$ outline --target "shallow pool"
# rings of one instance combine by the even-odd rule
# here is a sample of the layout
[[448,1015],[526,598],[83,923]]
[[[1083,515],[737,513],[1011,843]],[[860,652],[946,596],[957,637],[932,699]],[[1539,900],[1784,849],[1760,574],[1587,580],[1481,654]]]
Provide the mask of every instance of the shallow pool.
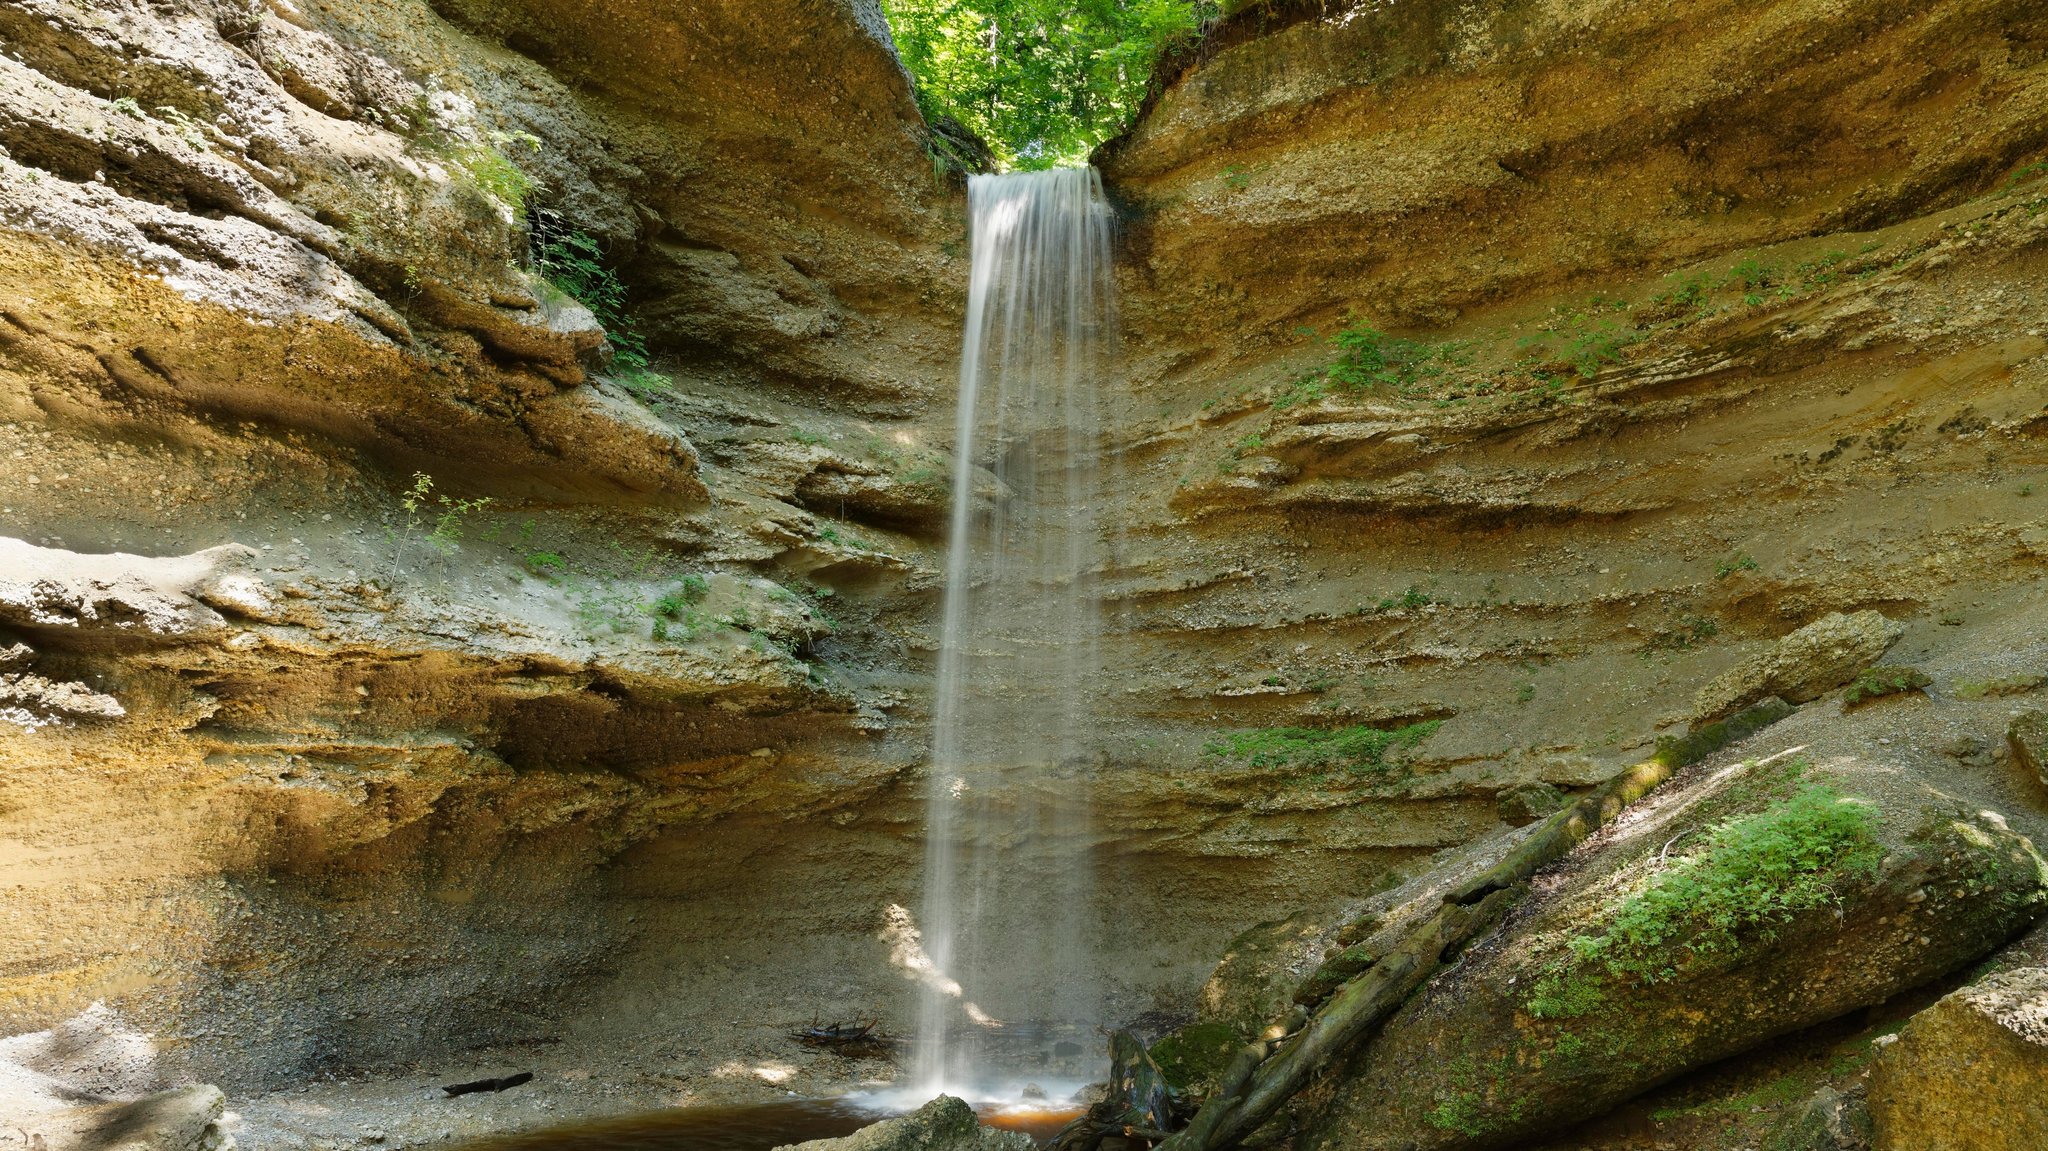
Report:
[[[852,1099],[816,1100],[800,1099],[742,1106],[676,1108],[487,1139],[463,1145],[463,1151],[762,1151],[808,1140],[839,1137],[903,1111],[878,1108],[872,1100]],[[1028,1133],[1042,1145],[1083,1110],[1078,1104],[1029,1105],[992,1102],[976,1106],[985,1124]]]

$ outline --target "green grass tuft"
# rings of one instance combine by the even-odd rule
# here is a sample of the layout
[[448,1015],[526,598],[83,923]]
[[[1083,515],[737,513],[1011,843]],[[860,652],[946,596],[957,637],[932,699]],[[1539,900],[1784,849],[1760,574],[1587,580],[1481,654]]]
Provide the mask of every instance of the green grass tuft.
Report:
[[1205,755],[1240,762],[1256,768],[1266,767],[1311,770],[1343,768],[1357,774],[1371,774],[1385,770],[1385,754],[1394,749],[1415,747],[1435,733],[1442,721],[1436,719],[1388,730],[1362,725],[1334,729],[1291,727],[1264,728],[1228,733],[1205,745]]
[[1871,806],[1845,797],[1826,785],[1814,784],[1762,812],[1717,825],[1700,851],[1663,871],[1614,909],[1603,934],[1575,936],[1567,942],[1568,954],[1544,969],[1527,1004],[1530,1014],[1542,1018],[1571,1018],[1590,1012],[1604,1000],[1606,981],[1645,987],[1731,964],[1748,945],[1773,939],[1779,927],[1801,912],[1839,904],[1841,886],[1874,878],[1883,853],[1874,833],[1879,817]]

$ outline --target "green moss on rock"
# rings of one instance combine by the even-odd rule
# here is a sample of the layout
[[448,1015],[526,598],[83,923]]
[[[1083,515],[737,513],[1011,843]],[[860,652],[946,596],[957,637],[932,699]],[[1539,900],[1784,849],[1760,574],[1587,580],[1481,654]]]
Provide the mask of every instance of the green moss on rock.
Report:
[[1219,1022],[1201,1022],[1186,1026],[1160,1039],[1149,1049],[1151,1056],[1175,1091],[1201,1096],[1211,1090],[1243,1040],[1230,1025]]
[[1904,666],[1880,666],[1864,670],[1851,683],[1844,693],[1844,705],[1853,708],[1882,697],[1920,691],[1932,683],[1932,678],[1915,668]]

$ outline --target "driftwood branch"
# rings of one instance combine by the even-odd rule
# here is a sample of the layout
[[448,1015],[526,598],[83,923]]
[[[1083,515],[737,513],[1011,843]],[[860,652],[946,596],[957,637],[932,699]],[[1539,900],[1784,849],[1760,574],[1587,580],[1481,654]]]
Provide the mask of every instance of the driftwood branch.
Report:
[[1295,1034],[1270,1049],[1259,1043],[1239,1051],[1211,1097],[1187,1127],[1162,1143],[1156,1151],[1216,1151],[1236,1145],[1269,1120],[1329,1060],[1365,1040],[1452,957],[1494,925],[1527,889],[1527,882],[1538,870],[1556,861],[1632,803],[1671,777],[1672,768],[1650,761],[1620,774],[1555,814],[1493,866],[1447,893],[1442,907],[1393,948],[1340,986]]

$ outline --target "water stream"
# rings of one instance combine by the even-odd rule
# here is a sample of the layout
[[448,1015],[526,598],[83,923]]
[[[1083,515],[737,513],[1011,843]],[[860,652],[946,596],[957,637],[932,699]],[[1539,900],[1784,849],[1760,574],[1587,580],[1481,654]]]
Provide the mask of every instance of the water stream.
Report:
[[950,533],[936,689],[924,900],[911,932],[924,991],[911,1072],[901,1086],[828,1100],[795,1099],[740,1107],[687,1107],[504,1137],[468,1145],[474,1151],[758,1151],[809,1139],[838,1136],[946,1093],[967,1098],[986,1122],[1046,1138],[1082,1110],[1075,1093],[1100,1067],[1102,1004],[1094,942],[1088,784],[1094,770],[1099,623],[1097,601],[1100,389],[1112,362],[1111,216],[1092,168],[973,177],[969,189],[972,272],[961,361]]
[[1082,168],[972,177],[969,188],[971,275],[961,359],[950,523],[928,802],[926,884],[920,922],[930,966],[922,1001],[914,1083],[921,1094],[962,1093],[988,1074],[978,1040],[1005,1027],[1091,1024],[1101,1017],[1090,922],[1089,800],[1099,622],[1093,579],[1098,557],[1099,388],[1110,361],[1114,322],[1110,259],[1111,217],[1096,171]]

